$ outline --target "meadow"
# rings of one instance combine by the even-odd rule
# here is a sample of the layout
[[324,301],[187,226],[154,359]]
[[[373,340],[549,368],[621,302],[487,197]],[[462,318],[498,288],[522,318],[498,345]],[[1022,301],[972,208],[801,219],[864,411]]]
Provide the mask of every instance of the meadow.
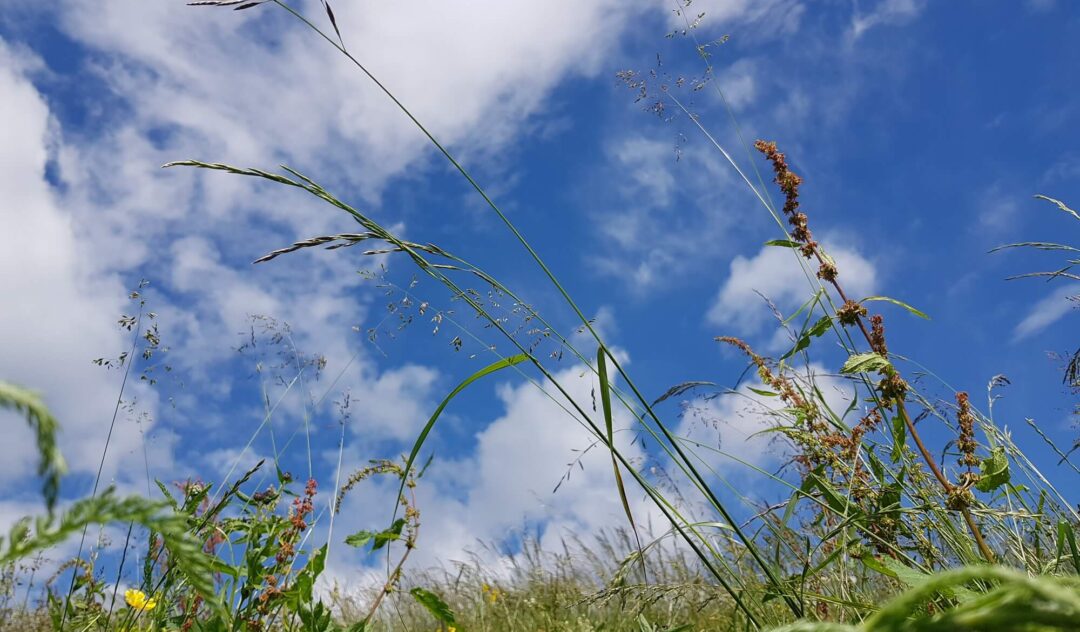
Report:
[[[281,0],[202,0],[207,10],[286,11],[367,78],[413,123],[502,228],[501,238],[520,248],[576,323],[563,329],[501,280],[508,271],[477,267],[471,254],[409,240],[298,170],[183,160],[164,165],[171,170],[197,170],[207,178],[253,178],[320,201],[340,219],[341,232],[309,238],[267,253],[256,264],[289,265],[293,252],[328,247],[337,256],[389,256],[445,290],[458,307],[446,323],[485,347],[494,335],[502,349],[444,396],[405,455],[379,455],[366,467],[327,481],[290,473],[265,460],[218,481],[153,481],[152,494],[124,496],[96,479],[92,495],[69,502],[60,500],[66,465],[55,439],[62,426],[32,389],[46,385],[0,383],[0,406],[21,412],[36,436],[44,514],[19,522],[0,542],[0,630],[327,631],[401,630],[486,631],[866,630],[1080,630],[1080,563],[1075,444],[1020,446],[993,413],[993,401],[1007,380],[994,378],[984,394],[954,391],[943,378],[950,367],[925,367],[890,344],[882,306],[918,320],[934,306],[912,306],[892,297],[850,294],[843,269],[815,237],[814,210],[800,205],[801,178],[780,146],[766,139],[742,139],[740,148],[723,146],[711,122],[694,115],[681,85],[655,73],[626,71],[617,78],[652,111],[680,113],[775,221],[777,237],[766,245],[784,252],[805,277],[805,301],[793,313],[777,313],[777,327],[790,333],[790,348],[773,357],[722,331],[709,342],[745,357],[750,395],[768,403],[766,431],[787,464],[779,471],[761,467],[733,450],[681,436],[663,403],[717,386],[700,382],[680,382],[659,397],[647,396],[599,328],[520,229],[449,149],[346,47],[328,3],[322,16],[305,16]],[[488,570],[480,559],[431,570],[408,563],[431,529],[415,491],[429,479],[427,443],[460,393],[513,371],[584,426],[609,464],[625,523],[607,532],[565,537],[556,551],[527,536],[518,543],[511,569]],[[343,534],[332,525],[344,497],[374,479],[393,481],[398,505],[385,529]],[[137,287],[130,297],[138,312],[120,321],[133,346],[110,364],[127,374],[138,361],[150,362],[161,349],[154,315]],[[334,546],[370,551],[382,579],[359,589],[320,582]],[[1042,250],[1052,260],[1050,272],[1017,271],[1017,276],[1072,281],[1080,245],[1022,238],[1002,249]],[[721,461],[736,462],[785,494],[786,501],[763,507],[743,495],[715,466]],[[641,467],[628,454],[615,419],[632,418],[635,433],[666,466],[663,472]],[[598,386],[588,399],[576,395],[555,362],[565,357],[583,365]],[[1048,222],[1076,235],[1080,216],[1067,202],[1040,196]],[[829,377],[852,394],[839,406],[811,365],[824,359],[841,368]],[[1080,393],[1080,352],[1064,361],[1062,380],[1073,395]],[[319,361],[288,348],[287,331],[267,326],[268,335],[287,349],[285,366]],[[53,546],[77,540],[78,555],[50,566],[44,562]],[[405,287],[388,288],[402,309],[430,316]],[[1062,466],[1046,473],[1025,453],[1051,448]],[[127,539],[98,546],[94,536],[100,525],[118,526]],[[713,71],[706,45],[687,39],[700,53],[704,78]],[[640,498],[660,521],[642,520]],[[724,101],[717,83],[701,83]],[[301,428],[288,441],[306,439]]]

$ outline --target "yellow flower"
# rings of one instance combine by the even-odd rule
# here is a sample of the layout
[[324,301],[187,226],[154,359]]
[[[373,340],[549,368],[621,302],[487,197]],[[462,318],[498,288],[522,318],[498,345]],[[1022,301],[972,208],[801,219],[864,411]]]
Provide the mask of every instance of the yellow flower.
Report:
[[152,597],[148,598],[146,594],[139,590],[135,589],[129,589],[125,591],[125,602],[131,607],[137,610],[144,611],[148,611],[152,610],[156,607],[157,603],[156,599]]

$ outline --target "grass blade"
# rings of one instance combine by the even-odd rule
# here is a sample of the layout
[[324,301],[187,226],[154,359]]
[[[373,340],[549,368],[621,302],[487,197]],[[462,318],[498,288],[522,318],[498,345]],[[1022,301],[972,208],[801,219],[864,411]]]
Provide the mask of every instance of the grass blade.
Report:
[[[445,397],[431,416],[418,436],[405,463],[404,472],[398,494],[398,498],[403,494],[408,479],[408,475],[417,456],[439,417],[450,401],[471,384],[477,380],[503,369],[516,365],[529,359],[527,354],[516,354],[499,360],[477,371],[464,380]],[[396,508],[394,517],[396,518]]]

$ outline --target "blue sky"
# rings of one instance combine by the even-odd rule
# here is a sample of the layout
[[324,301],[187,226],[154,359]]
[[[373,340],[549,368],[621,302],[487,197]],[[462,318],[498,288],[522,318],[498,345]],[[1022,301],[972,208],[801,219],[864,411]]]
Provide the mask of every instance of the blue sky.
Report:
[[[794,257],[762,244],[782,235],[720,155],[671,103],[662,116],[645,111],[661,83],[689,78],[677,94],[742,165],[751,165],[714,88],[723,89],[745,138],[775,139],[803,178],[802,205],[856,295],[889,294],[931,313],[929,323],[885,306],[891,349],[918,361],[979,402],[996,373],[1013,380],[994,410],[1022,444],[1043,451],[1023,419],[1034,418],[1053,436],[1071,443],[1070,401],[1048,352],[1075,348],[1075,285],[1003,279],[1058,262],[1035,253],[986,251],[1010,240],[1071,240],[1077,225],[1034,193],[1080,204],[1079,12],[1068,2],[841,2],[698,0],[685,13],[702,23],[687,36],[664,37],[685,23],[669,3],[647,0],[591,2],[347,3],[333,4],[347,45],[462,160],[524,233],[624,357],[646,395],[690,379],[736,385],[744,359],[712,341],[716,335],[741,335],[766,352],[784,351],[761,291],[789,314],[808,294]],[[332,489],[339,439],[335,402],[350,392],[344,468],[400,452],[445,392],[490,359],[483,346],[495,340],[443,292],[400,257],[361,257],[359,249],[303,252],[253,267],[252,259],[301,238],[355,230],[343,214],[292,191],[223,174],[157,167],[171,160],[191,158],[264,168],[292,165],[411,240],[436,243],[494,273],[568,334],[577,324],[496,218],[399,112],[332,49],[273,5],[237,13],[141,0],[8,0],[0,24],[0,195],[1,377],[41,390],[65,424],[64,447],[74,470],[65,490],[74,497],[90,488],[123,374],[90,365],[94,358],[116,355],[130,343],[114,320],[134,307],[126,292],[144,279],[173,371],[152,388],[139,382],[125,393],[135,412],[120,415],[105,479],[131,491],[145,490],[146,479],[216,478],[274,452],[266,429],[242,452],[262,418],[264,401],[282,399],[271,424],[276,440],[311,422],[313,465],[325,489]],[[496,539],[525,523],[590,532],[620,521],[602,457],[554,495],[550,492],[588,438],[519,377],[508,371],[475,387],[454,403],[431,445],[438,454],[425,514],[442,528],[428,536],[427,560],[449,559],[479,539]],[[295,347],[328,360],[317,380],[310,370],[282,397],[294,369],[275,369],[267,339],[239,354],[255,313],[288,322]],[[0,516],[5,522],[34,508],[30,435],[19,429],[0,468]],[[344,529],[383,521],[362,507],[388,507],[391,490],[373,485],[354,499]],[[431,308],[401,332],[385,305],[402,297],[403,287]],[[709,439],[741,446],[744,416],[722,406],[713,412],[733,418]],[[659,73],[642,102],[615,75],[627,69]],[[709,48],[716,75],[703,90],[689,89],[704,70],[692,41],[714,42]],[[591,384],[568,358],[556,366],[587,401]],[[453,351],[454,320],[484,339]],[[307,469],[307,451],[299,440],[282,459],[297,471]],[[761,443],[738,448],[762,464],[779,464]],[[815,360],[834,371],[842,358],[825,346]],[[433,335],[432,313],[455,310]],[[299,5],[322,21],[318,2]],[[663,409],[678,424],[678,401]],[[1066,476],[1042,454],[1049,473]]]

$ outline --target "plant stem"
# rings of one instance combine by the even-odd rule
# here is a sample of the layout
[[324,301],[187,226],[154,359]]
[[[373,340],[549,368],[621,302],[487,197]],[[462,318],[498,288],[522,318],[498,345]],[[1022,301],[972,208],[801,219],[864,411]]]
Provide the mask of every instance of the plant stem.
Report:
[[[924,461],[947,494],[951,494],[956,489],[937,465],[932,455],[922,440],[906,408],[903,398],[897,400],[897,413],[903,421],[908,433],[918,449]],[[963,505],[960,511],[983,557],[990,563],[994,563],[995,557],[984,538],[968,507]],[[856,321],[860,330],[869,344],[873,347],[871,335],[861,317],[856,314]],[[836,279],[829,281],[837,292],[841,300],[846,304],[850,300]],[[825,264],[825,260],[820,251],[820,247],[814,247],[814,253],[819,263]]]

